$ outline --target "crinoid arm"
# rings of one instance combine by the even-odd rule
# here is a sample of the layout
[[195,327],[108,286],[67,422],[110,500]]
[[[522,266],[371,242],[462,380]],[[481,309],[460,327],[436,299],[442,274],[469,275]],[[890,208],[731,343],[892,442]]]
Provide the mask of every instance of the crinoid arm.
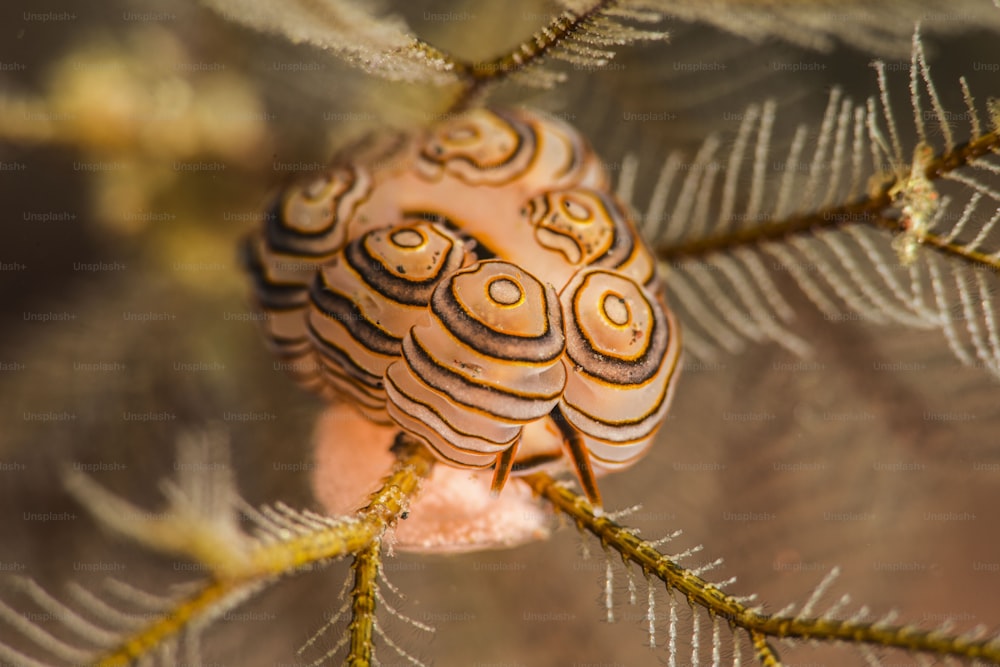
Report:
[[[866,606],[847,616],[842,613],[850,598],[841,597],[824,611],[820,611],[821,601],[839,574],[838,568],[831,569],[798,611],[791,605],[773,614],[764,613],[761,606],[751,606],[757,596],[739,597],[723,592],[735,579],[713,584],[700,576],[722,564],[720,559],[695,567],[682,566],[681,561],[700,551],[698,547],[670,557],[661,552],[659,545],[677,535],[655,543],[638,537],[637,531],[616,522],[614,514],[597,513],[585,498],[542,472],[527,477],[529,485],[560,512],[575,522],[579,530],[590,533],[599,540],[607,553],[618,553],[630,581],[630,604],[637,603],[632,568],[638,566],[650,587],[647,604],[650,644],[656,646],[656,612],[652,588],[654,584],[663,584],[669,593],[666,648],[668,664],[680,664],[682,644],[690,648],[690,664],[721,665],[723,652],[733,655],[733,664],[744,664],[741,658],[741,643],[752,646],[758,664],[765,666],[783,665],[775,643],[828,642],[849,646],[861,652],[868,664],[883,664],[874,652],[883,649],[897,649],[920,659],[1000,662],[1000,637],[988,634],[981,626],[964,633],[954,633],[948,624],[929,629],[915,625],[897,624],[894,611],[874,618]],[[686,601],[691,611],[689,642],[680,641],[680,613],[677,600]],[[613,568],[609,559],[606,580],[606,603],[611,622]],[[732,636],[731,642],[723,643],[722,624],[728,625]],[[707,617],[711,638],[706,643],[703,622]]]
[[[773,102],[747,108],[727,156],[720,137],[710,137],[681,174],[679,156],[668,157],[641,219],[668,276],[674,306],[681,311],[688,351],[701,361],[713,360],[719,351],[738,352],[748,341],[777,343],[800,355],[808,354],[812,345],[795,332],[794,310],[786,299],[792,284],[830,321],[854,319],[940,332],[957,359],[1000,377],[1000,338],[997,333],[995,293],[1000,265],[1000,240],[995,227],[1000,215],[1000,116],[994,100],[978,106],[964,78],[956,82],[966,107],[959,112],[945,108],[933,79],[919,31],[912,36],[908,93],[910,113],[900,113],[891,100],[903,85],[888,75],[882,62],[874,63],[879,92],[863,103],[854,102],[836,88],[831,91],[825,114],[816,132],[799,126],[788,147],[779,153],[772,145],[772,130],[780,120]],[[778,172],[765,167],[770,160],[786,166]],[[964,117],[965,129],[953,121]]]
[[[283,577],[307,571],[339,558],[354,554],[355,585],[351,652],[359,658],[350,664],[371,664],[363,659],[372,652],[372,633],[379,629],[371,623],[375,597],[371,576],[378,571],[381,537],[403,513],[433,464],[423,447],[403,437],[398,451],[398,462],[366,505],[352,516],[326,517],[307,510],[297,511],[280,503],[256,510],[240,499],[226,465],[224,439],[216,432],[202,437],[192,436],[181,440],[177,478],[163,484],[169,507],[156,517],[105,490],[83,474],[67,473],[68,488],[105,526],[151,550],[191,559],[209,573],[208,579],[192,582],[166,596],[140,591],[122,582],[109,581],[102,594],[72,583],[68,603],[59,600],[30,579],[18,579],[13,587],[60,622],[62,635],[71,634],[75,640],[65,640],[0,601],[0,619],[47,655],[35,657],[0,641],[0,657],[19,665],[86,664],[104,667],[131,664],[174,664],[180,655],[187,664],[200,664],[201,635],[212,622]],[[241,513],[249,518],[254,530],[247,533],[239,524]]]

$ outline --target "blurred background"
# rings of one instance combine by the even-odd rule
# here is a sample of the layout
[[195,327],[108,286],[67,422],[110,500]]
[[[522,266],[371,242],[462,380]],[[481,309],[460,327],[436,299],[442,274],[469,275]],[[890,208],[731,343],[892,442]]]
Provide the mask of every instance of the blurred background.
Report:
[[[60,471],[73,466],[154,513],[162,508],[157,481],[172,476],[177,436],[221,423],[228,434],[239,488],[250,502],[317,508],[309,487],[311,430],[322,405],[277,370],[249,316],[248,288],[235,257],[238,240],[261,222],[264,204],[299,165],[327,165],[336,147],[382,125],[416,126],[444,108],[439,91],[376,82],[316,50],[233,26],[195,4],[148,1],[70,2],[41,11],[15,1],[0,7],[0,455],[0,598],[30,619],[50,626],[45,612],[4,582],[15,576],[33,577],[61,598],[70,579],[96,591],[109,574],[151,591],[192,579],[191,565],[150,554],[106,533],[62,489]],[[627,520],[652,539],[683,529],[668,551],[705,546],[688,564],[726,558],[710,578],[738,577],[730,593],[757,593],[771,611],[805,598],[833,566],[844,570],[828,601],[847,593],[879,614],[898,608],[904,618],[930,627],[952,618],[959,627],[1000,626],[1000,509],[1000,387],[983,372],[957,364],[939,335],[826,320],[802,299],[795,328],[816,347],[807,361],[770,345],[686,368],[662,440],[641,466],[601,482],[609,510],[641,505]],[[550,92],[504,86],[496,99],[546,108],[584,130],[614,172],[629,152],[641,158],[640,203],[668,149],[694,149],[709,132],[733,132],[748,101],[778,100],[778,145],[801,122],[819,123],[832,84],[860,100],[876,91],[869,55],[844,48],[821,55],[775,43],[757,44],[680,22],[668,24],[672,43],[628,48],[608,68],[569,72],[568,84]],[[646,647],[645,584],[637,573],[639,605],[629,606],[627,577],[617,568],[614,625],[604,622],[604,557],[599,546],[569,527],[544,542],[509,550],[457,556],[395,555],[384,569],[405,596],[398,610],[438,628],[432,640],[387,618],[391,638],[423,661],[443,665],[656,665],[667,652]],[[239,666],[309,664],[294,653],[336,608],[347,565],[340,563],[278,584],[205,632],[206,661]],[[525,0],[511,3],[396,2],[418,36],[468,58],[492,55],[543,25],[553,8]],[[926,40],[946,107],[962,110],[959,74],[984,98],[1000,89],[995,37],[972,30]],[[858,654],[805,647],[783,651],[788,664],[861,664]],[[904,101],[909,55],[894,53],[888,68]],[[0,618],[0,639],[26,651],[29,646]],[[384,665],[406,664],[384,644],[379,655]],[[918,664],[915,659],[893,654],[891,665]],[[667,614],[668,599],[660,590],[657,614]]]

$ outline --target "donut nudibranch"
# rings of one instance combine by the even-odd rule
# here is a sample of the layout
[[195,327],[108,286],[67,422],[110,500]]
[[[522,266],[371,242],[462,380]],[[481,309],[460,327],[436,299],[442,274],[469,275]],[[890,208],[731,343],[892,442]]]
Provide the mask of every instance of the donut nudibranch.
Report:
[[245,255],[257,306],[267,314],[266,332],[272,347],[304,386],[332,401],[350,404],[375,424],[401,429],[424,442],[444,465],[490,473],[493,493],[501,492],[509,478],[543,468],[573,468],[591,502],[600,505],[596,476],[631,466],[646,452],[666,416],[676,378],[681,347],[677,323],[667,307],[653,257],[622,204],[614,197],[600,160],[579,132],[561,121],[531,111],[478,109],[453,117],[395,143],[386,154],[353,162],[348,155],[333,169],[289,185],[277,198],[262,229],[247,241]]

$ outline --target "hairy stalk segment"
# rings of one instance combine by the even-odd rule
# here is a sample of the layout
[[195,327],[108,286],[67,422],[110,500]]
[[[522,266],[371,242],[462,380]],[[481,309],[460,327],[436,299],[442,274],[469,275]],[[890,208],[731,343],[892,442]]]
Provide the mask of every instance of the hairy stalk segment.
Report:
[[508,52],[491,60],[465,65],[458,69],[459,74],[466,80],[464,87],[450,109],[451,113],[464,110],[474,103],[485,86],[497,83],[513,74],[531,67],[540,61],[604,11],[617,4],[618,0],[599,0],[588,9],[579,14],[568,9],[552,19],[548,25]]
[[[963,261],[974,267],[986,267],[1000,274],[1000,257],[995,254],[971,249],[965,244],[953,241],[938,234],[927,232],[921,235],[919,243],[924,246],[928,246],[946,255]],[[900,220],[880,217],[871,219],[872,224],[890,231],[905,233],[907,229]]]
[[810,234],[822,229],[852,224],[876,224],[880,213],[893,203],[889,192],[894,183],[890,183],[871,196],[855,203],[835,207],[810,214],[762,223],[753,227],[736,230],[726,234],[697,239],[677,244],[660,245],[654,249],[658,258],[666,263],[683,261],[720,252],[729,252],[745,247],[784,239],[801,234]]
[[[978,136],[963,144],[956,146],[951,150],[937,156],[926,164],[924,174],[927,179],[932,180],[939,178],[952,171],[968,165],[977,159],[1000,151],[1000,127],[994,130]],[[997,121],[1000,121],[1000,115],[998,115]]]
[[755,654],[758,660],[763,667],[782,667],[783,664],[775,649],[767,642],[767,636],[759,632],[750,632],[750,637],[755,650]]
[[206,614],[210,613],[230,595],[239,592],[245,587],[249,592],[252,587],[241,581],[209,581],[190,596],[178,601],[169,612],[155,619],[128,637],[123,639],[119,646],[96,659],[93,663],[94,667],[118,667],[131,664],[137,660],[153,653],[168,642],[175,641],[188,625]]
[[398,462],[394,470],[383,482],[381,488],[372,495],[369,504],[352,517],[345,517],[335,525],[258,548],[251,555],[247,575],[252,576],[286,574],[320,561],[357,553],[367,548],[385,532],[407,508],[411,499],[417,494],[421,482],[430,474],[434,461],[424,446],[406,435],[397,436],[396,450]]
[[712,616],[726,619],[731,626],[747,631],[763,665],[781,665],[780,660],[765,638],[798,639],[820,641],[842,641],[854,644],[866,644],[934,655],[1000,662],[1000,640],[952,634],[940,629],[930,630],[909,626],[895,626],[882,621],[872,622],[824,617],[777,616],[763,614],[746,606],[741,602],[662,554],[648,542],[606,516],[597,516],[587,500],[544,473],[535,473],[524,478],[534,491],[576,522],[578,526],[599,538],[602,544],[618,552],[625,561],[630,561],[685,596],[690,603],[702,607]]
[[349,625],[350,639],[350,652],[345,662],[352,667],[367,667],[372,664],[374,655],[373,642],[380,556],[381,540],[377,538],[356,554],[352,567],[354,574],[354,584],[352,592],[352,618]]
[[[350,517],[317,519],[315,515],[284,511],[285,523],[275,523],[276,512],[268,512],[254,517],[266,539],[247,539],[249,546],[245,554],[228,553],[210,559],[206,564],[212,567],[213,577],[173,604],[167,611],[122,638],[120,643],[93,661],[96,667],[112,667],[129,664],[151,654],[164,645],[182,639],[185,631],[207,623],[281,577],[304,571],[315,565],[354,553],[355,582],[350,630],[352,665],[371,665],[372,637],[381,537],[405,511],[432,469],[433,459],[419,442],[400,434],[394,447],[398,462],[378,490],[371,495],[368,505]],[[97,493],[87,486],[77,484],[75,488],[81,501],[100,519],[107,513],[103,488]],[[121,531],[141,541],[141,531]],[[163,548],[163,543],[150,545]]]
[[462,85],[448,113],[463,111],[479,103],[489,88],[514,77],[523,85],[542,88],[550,88],[566,79],[566,73],[544,67],[550,60],[561,60],[578,67],[602,67],[616,56],[615,48],[642,41],[664,41],[669,33],[645,27],[662,21],[666,15],[645,1],[631,2],[624,0],[591,0],[587,2],[563,3],[564,10],[531,36],[496,58],[474,63],[465,63],[449,60]]

